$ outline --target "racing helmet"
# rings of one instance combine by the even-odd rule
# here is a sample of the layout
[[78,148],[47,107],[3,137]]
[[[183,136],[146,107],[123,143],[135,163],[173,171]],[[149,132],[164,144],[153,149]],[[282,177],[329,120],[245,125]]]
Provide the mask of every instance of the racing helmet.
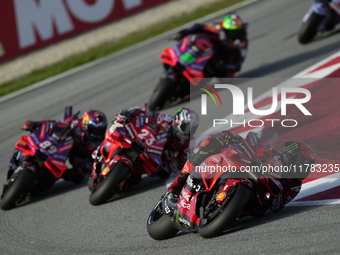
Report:
[[307,177],[309,173],[310,165],[315,164],[316,159],[316,155],[312,147],[305,143],[300,141],[289,140],[285,142],[285,146],[282,153],[282,162],[284,166],[292,166],[291,169],[286,178],[302,178],[302,179]]
[[89,110],[91,111],[84,112],[83,117],[82,124],[84,133],[89,137],[95,139],[103,139],[105,136],[107,125],[107,120],[106,116],[103,112],[95,110]]
[[199,118],[198,114],[194,111],[188,108],[181,108],[176,111],[174,116],[172,125],[174,132],[178,138],[182,140],[186,140],[190,138],[190,135],[194,135],[198,127],[199,123]]
[[241,19],[238,15],[234,13],[229,13],[231,14],[227,14],[223,21],[222,26],[226,34],[228,39],[235,40],[241,38],[243,30],[243,23]]

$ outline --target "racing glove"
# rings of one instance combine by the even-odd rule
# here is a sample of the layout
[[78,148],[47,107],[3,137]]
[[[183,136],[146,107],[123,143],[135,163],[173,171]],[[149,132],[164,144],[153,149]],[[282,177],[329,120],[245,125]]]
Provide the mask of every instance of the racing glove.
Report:
[[217,139],[221,142],[222,146],[223,147],[227,147],[232,144],[236,144],[242,141],[243,139],[242,137],[236,134],[232,134],[231,132],[227,131],[221,131],[219,135],[218,134]]
[[182,30],[172,36],[171,39],[176,41],[180,41],[181,39],[187,35],[187,31],[186,30]]
[[29,120],[24,123],[26,124],[24,124],[22,129],[26,131],[30,131],[33,132],[37,130],[37,127],[38,129],[41,125],[41,123],[39,122],[29,121]]
[[129,123],[132,119],[131,113],[129,111],[125,110],[121,111],[116,117],[116,122],[121,123]]

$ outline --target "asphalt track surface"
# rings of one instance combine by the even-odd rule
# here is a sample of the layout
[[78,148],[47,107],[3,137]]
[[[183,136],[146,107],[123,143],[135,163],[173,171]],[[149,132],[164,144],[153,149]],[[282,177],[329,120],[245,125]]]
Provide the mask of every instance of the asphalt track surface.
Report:
[[[246,218],[235,223],[223,236],[209,240],[203,239],[197,234],[180,234],[168,241],[155,241],[148,236],[146,229],[146,220],[154,205],[166,189],[162,180],[156,178],[147,180],[138,186],[124,193],[117,199],[102,206],[94,207],[88,201],[89,193],[85,181],[79,186],[61,181],[49,191],[40,195],[30,203],[9,211],[0,211],[0,254],[202,254],[339,254],[340,246],[338,239],[339,227],[339,205],[285,208],[278,213],[267,212],[263,218]],[[65,105],[73,105],[75,111],[95,108],[104,111],[111,120],[119,110],[137,105],[141,106],[147,101],[162,72],[162,68],[158,56],[162,49],[173,44],[164,37],[153,41],[146,45],[116,54],[97,64],[10,99],[0,102],[0,159],[2,163],[0,167],[0,184],[5,182],[7,163],[16,142],[22,134],[20,129],[25,120],[60,119]],[[304,46],[297,44],[297,33],[303,16],[311,4],[309,0],[261,0],[236,10],[249,25],[249,52],[239,77],[271,77],[288,78],[339,50],[340,33],[336,33]],[[260,84],[255,91],[255,96],[260,95],[269,88]],[[209,127],[204,122],[201,126],[201,131]],[[171,114],[177,106],[164,111]]]

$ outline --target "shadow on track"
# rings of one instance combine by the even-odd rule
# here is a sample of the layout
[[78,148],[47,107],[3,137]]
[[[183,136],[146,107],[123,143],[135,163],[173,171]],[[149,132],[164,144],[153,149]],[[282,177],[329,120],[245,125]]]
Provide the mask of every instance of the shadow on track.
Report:
[[310,210],[314,210],[316,208],[321,206],[314,206],[312,207],[294,207],[284,208],[278,212],[274,213],[269,210],[261,217],[256,218],[254,217],[245,217],[235,222],[226,230],[225,230],[221,236],[223,236],[240,231],[246,230],[252,228],[269,223],[296,215],[302,213],[304,213]]
[[38,194],[31,197],[26,201],[18,205],[14,208],[13,209],[17,208],[38,202],[58,196],[62,195],[69,192],[82,188],[87,185],[86,184],[85,179],[87,180],[86,176],[81,184],[75,184],[72,182],[68,182],[64,181],[61,179],[54,184],[50,189]]
[[[139,184],[128,189],[120,192],[112,198],[110,199],[105,203],[103,205],[117,201],[121,199],[125,199],[150,191],[150,190],[158,188],[164,186],[164,180],[161,179],[157,177],[148,177]],[[96,207],[100,207],[100,205],[98,206],[93,206]],[[89,194],[90,197],[90,191],[88,194]]]

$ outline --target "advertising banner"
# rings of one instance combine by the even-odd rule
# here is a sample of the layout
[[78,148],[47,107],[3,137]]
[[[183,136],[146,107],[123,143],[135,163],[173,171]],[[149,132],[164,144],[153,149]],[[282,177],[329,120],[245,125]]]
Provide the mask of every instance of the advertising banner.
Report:
[[65,39],[94,28],[98,27],[108,22],[113,21],[170,0],[51,0],[9,0],[0,2],[0,63],[9,59]]

